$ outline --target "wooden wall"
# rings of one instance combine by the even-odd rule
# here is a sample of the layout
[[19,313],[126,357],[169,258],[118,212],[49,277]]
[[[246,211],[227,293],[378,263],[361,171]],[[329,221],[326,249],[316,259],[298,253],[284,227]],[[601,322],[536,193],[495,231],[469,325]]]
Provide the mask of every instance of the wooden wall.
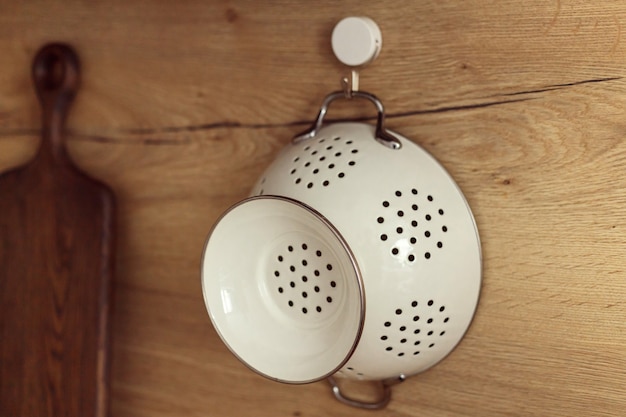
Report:
[[[438,158],[458,181],[473,209],[483,242],[484,280],[478,314],[462,344],[440,365],[394,388],[394,400],[382,416],[622,416],[626,411],[626,141],[626,2],[611,0],[536,0],[238,1],[16,1],[2,0],[0,4],[0,171],[27,161],[36,149],[40,114],[30,79],[30,62],[39,45],[56,39],[74,44],[83,61],[83,84],[69,120],[69,148],[78,165],[115,188],[119,203],[119,240],[115,306],[111,411],[113,416],[370,416],[335,402],[324,382],[303,386],[281,385],[253,374],[227,351],[210,324],[201,296],[199,266],[204,239],[220,212],[245,196],[260,173],[292,136],[311,122],[324,95],[337,88],[344,71],[329,48],[330,31],[338,20],[351,14],[373,17],[383,31],[383,49],[377,61],[361,74],[361,86],[382,98],[389,112],[388,127],[414,140]],[[333,107],[331,117],[373,116],[369,105]]]

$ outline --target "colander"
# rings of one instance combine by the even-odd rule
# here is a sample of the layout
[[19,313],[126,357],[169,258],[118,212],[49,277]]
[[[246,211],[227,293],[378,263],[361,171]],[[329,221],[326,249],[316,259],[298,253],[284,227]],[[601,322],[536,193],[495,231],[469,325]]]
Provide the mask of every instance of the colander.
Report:
[[[471,211],[455,181],[431,155],[409,140],[384,128],[384,107],[373,94],[354,91],[350,97],[370,100],[378,110],[377,126],[354,122],[323,124],[330,103],[345,96],[342,91],[328,95],[312,128],[295,138],[277,157],[254,186],[250,197],[234,205],[222,215],[210,233],[204,249],[202,271],[203,294],[211,321],[225,344],[247,366],[270,379],[290,383],[306,383],[328,378],[338,399],[346,403],[367,408],[381,408],[390,400],[390,385],[432,367],[452,351],[468,329],[479,299],[482,260],[479,237]],[[382,381],[384,389],[381,399],[367,403],[352,400],[341,392],[335,378]]]

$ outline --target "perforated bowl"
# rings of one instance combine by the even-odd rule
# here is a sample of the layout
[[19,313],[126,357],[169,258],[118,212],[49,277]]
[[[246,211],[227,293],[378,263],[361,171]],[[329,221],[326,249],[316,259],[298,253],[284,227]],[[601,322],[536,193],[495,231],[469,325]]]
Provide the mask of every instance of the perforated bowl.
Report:
[[337,123],[322,127],[323,112],[315,127],[286,147],[253,187],[252,196],[229,210],[216,225],[205,246],[202,277],[204,296],[211,319],[223,340],[242,361],[262,375],[285,382],[302,383],[333,376],[362,380],[395,381],[428,369],[448,355],[464,336],[476,309],[481,284],[481,254],[479,238],[471,210],[453,179],[433,157],[408,139],[384,129],[381,105],[377,127],[362,123]]

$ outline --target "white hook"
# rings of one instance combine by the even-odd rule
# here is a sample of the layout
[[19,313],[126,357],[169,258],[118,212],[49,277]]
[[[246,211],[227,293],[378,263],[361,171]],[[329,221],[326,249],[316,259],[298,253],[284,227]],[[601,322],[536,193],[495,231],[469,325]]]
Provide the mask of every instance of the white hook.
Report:
[[332,34],[331,41],[333,51],[338,60],[351,68],[351,79],[343,78],[342,83],[347,97],[351,97],[351,91],[359,91],[359,70],[377,58],[382,46],[382,37],[381,32],[377,24],[371,19],[367,17],[348,17],[341,20],[335,27]]

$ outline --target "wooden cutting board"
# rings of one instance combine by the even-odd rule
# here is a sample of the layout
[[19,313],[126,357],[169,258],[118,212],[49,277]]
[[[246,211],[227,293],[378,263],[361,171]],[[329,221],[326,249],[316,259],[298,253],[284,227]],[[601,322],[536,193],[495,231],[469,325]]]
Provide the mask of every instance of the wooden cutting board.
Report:
[[73,164],[65,148],[63,130],[68,109],[79,85],[79,64],[76,54],[67,45],[51,44],[39,50],[33,64],[33,78],[42,109],[42,141],[36,157],[27,165],[0,175],[0,416],[23,417],[53,416],[102,417],[108,413],[109,324],[114,248],[114,195],[107,186],[87,176]]

